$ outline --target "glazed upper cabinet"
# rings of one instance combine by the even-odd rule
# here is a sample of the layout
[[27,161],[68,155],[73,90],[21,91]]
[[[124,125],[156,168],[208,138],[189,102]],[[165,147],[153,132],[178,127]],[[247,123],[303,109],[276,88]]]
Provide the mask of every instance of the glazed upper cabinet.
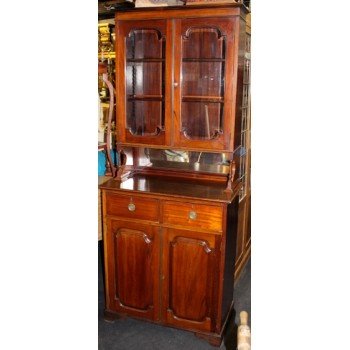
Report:
[[117,49],[118,57],[122,57],[117,64],[117,121],[118,125],[117,140],[119,144],[132,145],[141,145],[183,149],[193,149],[217,151],[233,151],[236,101],[236,90],[238,57],[238,45],[234,45],[239,39],[239,16],[186,18],[173,18],[138,20],[119,19],[117,14],[116,21]]

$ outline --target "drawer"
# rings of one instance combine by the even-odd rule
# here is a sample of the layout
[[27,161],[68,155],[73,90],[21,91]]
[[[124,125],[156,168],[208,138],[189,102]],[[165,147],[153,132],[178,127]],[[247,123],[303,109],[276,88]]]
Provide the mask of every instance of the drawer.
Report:
[[130,195],[119,195],[108,193],[106,193],[106,214],[109,215],[125,218],[137,219],[151,221],[159,222],[159,201],[155,199],[139,197]]
[[190,203],[170,202],[168,201],[163,203],[163,220],[164,224],[168,224],[180,226],[187,226],[195,228],[199,228],[214,231],[222,232],[222,222],[223,210],[222,206],[208,205],[196,204]]

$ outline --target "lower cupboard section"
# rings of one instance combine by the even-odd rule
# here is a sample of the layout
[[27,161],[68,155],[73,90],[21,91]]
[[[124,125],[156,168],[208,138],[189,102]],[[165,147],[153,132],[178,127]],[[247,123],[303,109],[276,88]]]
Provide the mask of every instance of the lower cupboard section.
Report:
[[162,228],[158,226],[107,218],[107,229],[105,237],[106,295],[106,310],[159,322],[165,324],[190,330],[208,332],[216,332],[221,326],[218,321],[222,316],[217,314],[220,309],[220,257],[221,235],[185,230],[166,228]]

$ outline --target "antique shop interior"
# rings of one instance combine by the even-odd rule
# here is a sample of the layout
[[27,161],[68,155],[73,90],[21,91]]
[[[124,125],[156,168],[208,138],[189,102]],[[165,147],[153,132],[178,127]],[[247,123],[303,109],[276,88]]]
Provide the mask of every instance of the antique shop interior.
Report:
[[99,181],[98,284],[98,335],[99,349],[237,349],[250,349],[250,302],[251,210],[250,170],[251,158],[250,135],[250,66],[251,8],[250,1],[220,0],[163,0],[99,1],[98,6],[98,113],[98,175]]

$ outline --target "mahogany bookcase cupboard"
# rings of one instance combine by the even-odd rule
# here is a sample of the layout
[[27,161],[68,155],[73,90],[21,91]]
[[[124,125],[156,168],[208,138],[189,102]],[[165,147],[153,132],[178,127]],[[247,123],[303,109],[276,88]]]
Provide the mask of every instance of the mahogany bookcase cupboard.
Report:
[[105,317],[113,318],[119,315],[126,315],[195,332],[197,336],[207,339],[211,344],[219,346],[227,323],[233,311],[233,291],[235,278],[249,256],[250,245],[243,236],[244,220],[239,218],[247,180],[243,178],[242,168],[247,162],[246,137],[249,109],[249,78],[250,46],[246,28],[247,9],[239,3],[233,5],[131,9],[115,13],[116,75],[116,134],[118,157],[116,176],[100,186],[102,193],[104,236],[104,255],[106,302]]

